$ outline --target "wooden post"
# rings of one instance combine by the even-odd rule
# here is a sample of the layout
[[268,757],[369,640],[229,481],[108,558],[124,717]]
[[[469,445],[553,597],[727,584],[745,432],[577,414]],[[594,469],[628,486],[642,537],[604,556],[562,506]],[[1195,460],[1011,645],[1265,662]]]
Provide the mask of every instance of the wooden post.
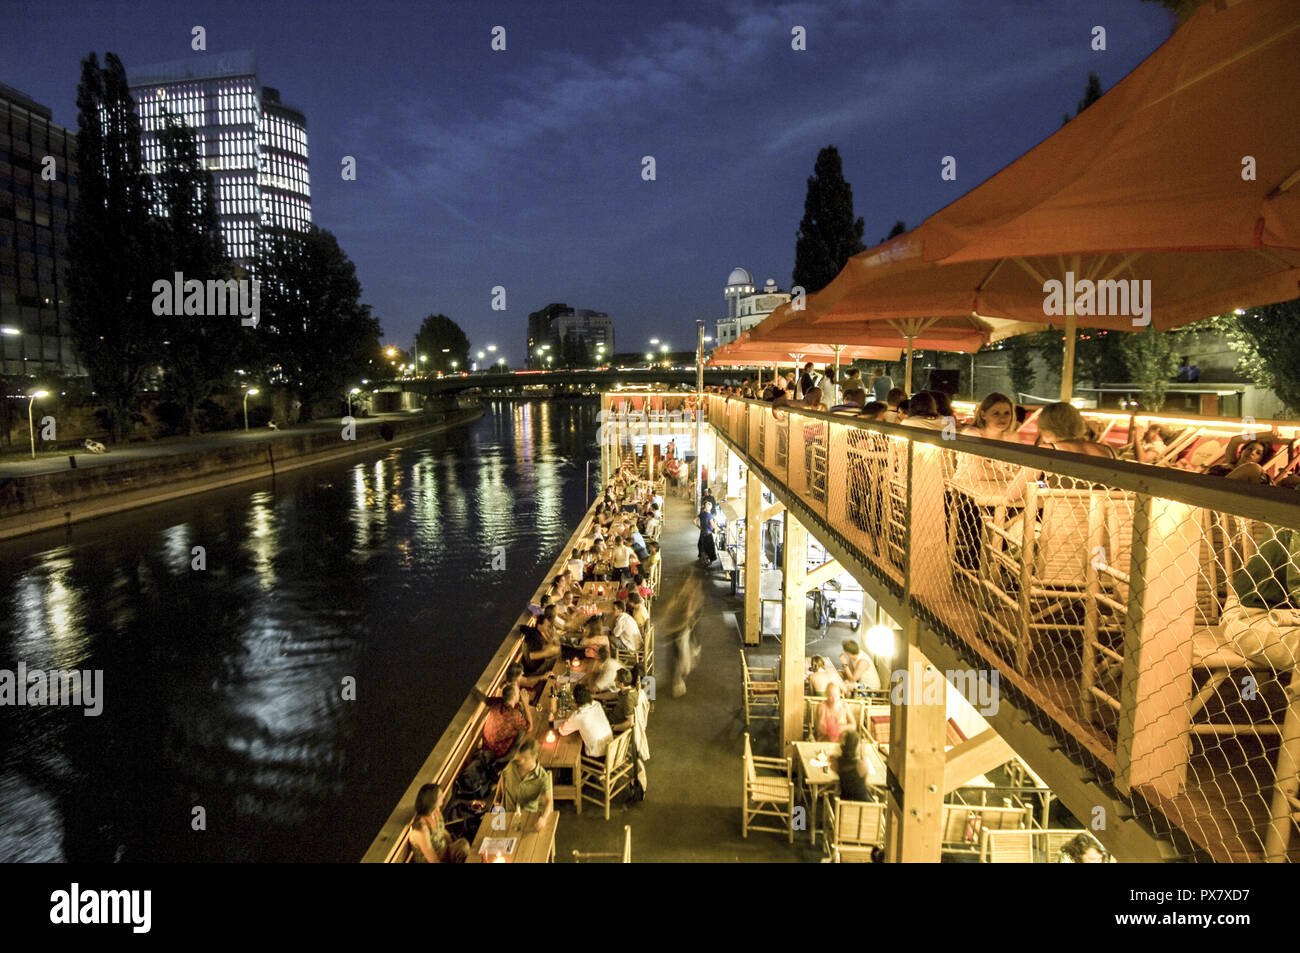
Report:
[[1076,316],[1074,312],[1073,301],[1066,302],[1067,310],[1064,335],[1064,350],[1060,396],[1060,401],[1069,401],[1073,395],[1073,386],[1076,338]]
[[1134,787],[1148,786],[1166,798],[1179,794],[1186,779],[1188,757],[1189,701],[1192,695],[1192,645],[1196,611],[1196,593],[1202,541],[1201,521],[1194,507],[1163,498],[1136,495],[1130,563],[1130,585],[1124,635],[1124,651],[1117,746],[1116,786],[1126,798]]
[[946,767],[946,678],[917,648],[918,622],[910,614],[904,622],[903,669],[892,673],[888,794],[889,812],[885,860],[896,863],[937,863],[941,858],[943,804]]
[[1265,836],[1265,854],[1267,862],[1284,862],[1288,860],[1288,849],[1296,816],[1300,813],[1300,800],[1297,795],[1300,784],[1300,698],[1295,694],[1300,688],[1300,664],[1292,669],[1287,709],[1282,730],[1282,741],[1278,755],[1275,786],[1270,812],[1270,824]]
[[781,717],[781,751],[784,756],[788,745],[803,738],[804,712],[806,599],[805,600],[808,530],[787,510],[784,517],[783,566],[782,650],[779,677],[779,694]]
[[744,579],[744,639],[746,645],[760,645],[761,621],[761,558],[763,522],[761,518],[762,502],[762,484],[751,469],[746,469],[745,510],[746,525]]

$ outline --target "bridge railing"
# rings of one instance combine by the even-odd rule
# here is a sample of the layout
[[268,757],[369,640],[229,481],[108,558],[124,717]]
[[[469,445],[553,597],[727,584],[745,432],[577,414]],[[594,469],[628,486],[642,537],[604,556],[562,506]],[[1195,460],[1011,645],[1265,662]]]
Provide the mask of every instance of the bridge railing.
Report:
[[878,585],[903,601],[906,607],[1025,707],[1077,762],[1088,766],[1129,801],[1140,818],[1204,860],[1295,859],[1300,725],[1300,682],[1295,682],[1300,626],[1300,508],[1293,490],[1243,485],[1202,474],[1036,448],[887,424],[707,394],[707,421],[749,460],[760,479],[781,485],[859,556]]

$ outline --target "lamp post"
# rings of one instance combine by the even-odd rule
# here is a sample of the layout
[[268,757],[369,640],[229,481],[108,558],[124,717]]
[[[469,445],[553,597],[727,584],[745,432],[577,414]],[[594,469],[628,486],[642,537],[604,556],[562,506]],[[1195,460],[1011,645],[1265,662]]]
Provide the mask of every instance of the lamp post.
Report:
[[697,319],[697,394],[695,412],[696,417],[695,436],[695,451],[696,455],[695,472],[696,498],[695,506],[698,513],[702,507],[703,482],[701,477],[702,471],[702,415],[704,399],[703,394],[703,363],[704,323],[702,319]]
[[44,390],[35,390],[29,396],[29,434],[31,442],[31,455],[34,460],[36,454],[33,415],[34,400],[43,398],[48,396],[48,391]]
[[246,391],[243,400],[243,411],[244,415],[245,431],[249,431],[248,413],[247,402],[249,397],[256,395],[260,392],[258,388],[251,388]]
[[348,393],[347,397],[348,399],[348,413],[350,417],[352,414],[352,396],[360,393],[360,389],[354,386]]

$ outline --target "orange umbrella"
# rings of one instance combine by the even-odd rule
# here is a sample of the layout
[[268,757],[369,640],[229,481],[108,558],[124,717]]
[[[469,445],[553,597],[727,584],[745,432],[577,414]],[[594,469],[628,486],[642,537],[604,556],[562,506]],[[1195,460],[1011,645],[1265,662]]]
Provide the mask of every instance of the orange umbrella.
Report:
[[838,380],[838,369],[841,359],[852,361],[861,359],[888,362],[898,361],[901,349],[897,347],[856,344],[793,342],[769,343],[755,340],[752,329],[744,332],[734,341],[715,349],[709,362],[711,366],[777,366],[787,363],[795,365],[808,360],[824,363],[833,359]]
[[1300,5],[1291,0],[1244,0],[1228,7],[1208,3],[1123,81],[1047,140],[910,232],[852,258],[833,282],[809,300],[808,324],[818,327],[871,320],[971,314],[1062,326],[1067,330],[1063,397],[1072,393],[1073,331],[1078,317],[1091,326],[1111,329],[1170,328],[1218,313],[1295,298],[1300,292],[1300,139],[1295,130],[1295,105],[1300,99]]

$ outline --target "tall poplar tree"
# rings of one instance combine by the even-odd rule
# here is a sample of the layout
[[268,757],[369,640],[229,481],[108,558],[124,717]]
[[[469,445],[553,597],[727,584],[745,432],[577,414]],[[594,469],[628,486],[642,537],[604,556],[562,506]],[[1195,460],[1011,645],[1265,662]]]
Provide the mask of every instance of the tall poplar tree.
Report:
[[[213,176],[202,164],[195,137],[180,119],[167,113],[160,136],[162,159],[156,187],[165,219],[161,224],[166,240],[167,262],[164,277],[170,279],[178,272],[187,280],[230,279],[233,265],[223,254]],[[165,330],[163,391],[183,409],[185,429],[192,434],[198,432],[196,408],[230,377],[241,349],[257,331],[242,325],[240,315],[176,315],[158,318]]]
[[159,232],[151,215],[152,189],[143,168],[139,118],[128,89],[124,68],[116,55],[106,52],[102,69],[93,51],[83,60],[77,98],[78,130],[79,200],[69,224],[70,328],[78,356],[105,407],[114,441],[130,436],[132,406],[149,370],[157,363],[162,336],[160,322],[152,313],[152,283],[155,279]]
[[804,214],[798,230],[792,282],[809,294],[820,291],[837,275],[851,256],[865,250],[862,240],[864,221],[860,217],[855,219],[851,186],[843,178],[841,157],[833,144],[822,149],[817,156],[813,175],[808,179]]

